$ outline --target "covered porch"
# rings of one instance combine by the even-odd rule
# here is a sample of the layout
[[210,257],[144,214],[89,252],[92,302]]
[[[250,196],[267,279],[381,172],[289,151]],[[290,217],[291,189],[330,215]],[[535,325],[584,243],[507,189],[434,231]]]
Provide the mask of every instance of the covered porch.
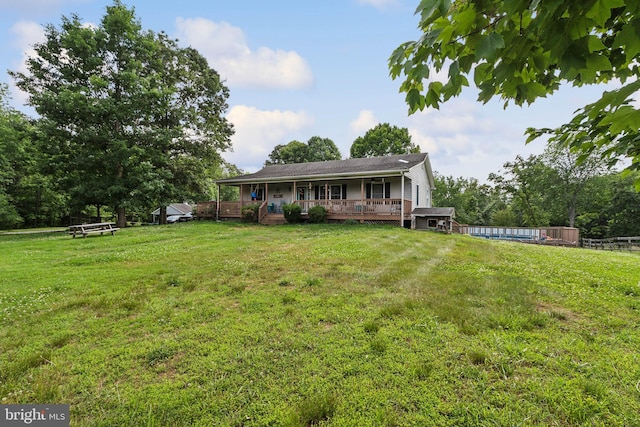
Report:
[[408,198],[404,198],[404,181],[410,179],[403,177],[392,178],[326,181],[320,182],[315,181],[247,184],[239,184],[240,201],[221,201],[216,204],[217,219],[242,218],[242,208],[259,203],[258,222],[263,223],[273,223],[273,218],[283,214],[282,206],[292,203],[301,206],[304,217],[312,207],[321,206],[326,209],[328,221],[338,221],[353,220],[363,222],[396,223],[402,225],[411,220],[411,205],[410,194],[407,194]]

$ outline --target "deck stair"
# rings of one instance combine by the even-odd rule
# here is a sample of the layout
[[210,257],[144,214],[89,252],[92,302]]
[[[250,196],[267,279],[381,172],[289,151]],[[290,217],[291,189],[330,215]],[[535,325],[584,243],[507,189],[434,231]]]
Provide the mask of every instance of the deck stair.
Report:
[[286,223],[286,221],[283,214],[272,213],[268,213],[260,222],[261,224],[266,225],[281,225]]

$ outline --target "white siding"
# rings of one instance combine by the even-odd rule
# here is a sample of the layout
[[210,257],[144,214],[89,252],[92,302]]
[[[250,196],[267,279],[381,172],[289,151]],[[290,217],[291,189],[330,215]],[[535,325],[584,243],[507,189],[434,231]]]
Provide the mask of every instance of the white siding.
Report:
[[[427,208],[432,207],[431,196],[431,190],[428,178],[428,172],[424,163],[415,166],[408,171],[405,176],[411,179],[411,192],[405,195],[407,199],[411,198],[413,208]],[[417,199],[416,195],[417,190],[420,193]],[[418,204],[416,204],[416,199],[418,200]]]

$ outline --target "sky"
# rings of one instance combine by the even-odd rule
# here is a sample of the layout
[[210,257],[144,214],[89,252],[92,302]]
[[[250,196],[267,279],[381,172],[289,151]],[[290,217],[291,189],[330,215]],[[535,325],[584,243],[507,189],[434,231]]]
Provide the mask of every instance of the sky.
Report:
[[[123,0],[123,4],[132,7],[145,30],[163,31],[183,45],[197,49],[221,76],[230,92],[226,117],[234,126],[233,151],[224,153],[223,158],[246,172],[259,171],[275,146],[295,140],[306,142],[313,136],[332,139],[345,159],[354,140],[378,124],[385,123],[408,129],[413,143],[429,154],[432,167],[439,175],[477,179],[485,183],[489,174],[500,172],[503,164],[517,157],[541,153],[545,145],[543,139],[525,145],[527,127],[556,127],[568,121],[575,110],[597,99],[603,88],[564,87],[554,94],[527,107],[510,106],[505,109],[501,100],[495,99],[486,104],[477,102],[477,90],[467,87],[459,97],[442,105],[439,110],[429,109],[411,115],[399,89],[401,81],[390,78],[387,60],[395,48],[404,42],[419,39],[418,19],[414,12],[420,0],[325,0],[321,1],[265,0]],[[99,23],[112,0],[0,0],[0,81],[9,85],[12,97],[10,105],[33,116],[33,110],[26,106],[27,96],[15,88],[7,70],[25,71],[25,58],[33,52],[32,45],[44,40],[43,25],[61,26],[62,16],[76,15],[85,23]]]

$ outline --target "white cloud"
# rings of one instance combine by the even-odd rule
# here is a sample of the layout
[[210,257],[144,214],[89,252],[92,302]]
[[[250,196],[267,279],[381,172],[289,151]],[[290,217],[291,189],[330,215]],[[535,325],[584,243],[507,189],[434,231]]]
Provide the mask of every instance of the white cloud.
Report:
[[231,163],[246,171],[251,172],[255,171],[261,167],[276,144],[285,144],[296,138],[292,135],[301,130],[310,127],[314,119],[305,112],[283,111],[279,110],[263,111],[251,106],[238,105],[231,108],[227,116],[228,120],[234,125],[235,134],[232,138],[233,152],[225,153],[224,158]]
[[[19,21],[14,24],[9,31],[15,36],[10,44],[18,50],[22,52],[21,59],[12,64],[14,71],[25,73],[28,71],[26,65],[26,60],[35,55],[34,45],[46,41],[44,29],[40,24],[30,21]],[[20,104],[25,104],[28,98],[27,94],[16,87],[12,80],[11,85],[11,90],[14,98]]]
[[358,3],[362,5],[366,5],[371,6],[377,9],[384,10],[390,7],[390,6],[394,6],[398,4],[398,0],[358,0]]
[[518,123],[495,118],[505,113],[503,111],[497,112],[492,108],[458,98],[442,106],[440,110],[429,109],[416,113],[408,119],[409,131],[413,142],[421,147],[421,151],[429,152],[434,169],[444,175],[474,177],[482,181],[492,172],[498,172],[501,164],[514,159],[517,154],[524,154],[540,148],[532,144],[525,147],[524,137]]
[[420,151],[430,153],[428,154],[433,155],[438,152],[438,146],[435,138],[427,135],[422,134],[420,130],[416,129],[409,128],[408,131],[412,141],[415,145],[420,147]]
[[275,50],[264,46],[253,51],[248,45],[244,32],[239,28],[225,22],[218,23],[202,18],[189,19],[177,18],[176,25],[180,41],[197,49],[231,86],[273,88],[281,89],[307,87],[313,83],[313,75],[307,62],[295,51]]
[[358,117],[350,123],[350,128],[353,134],[354,135],[361,136],[363,135],[368,131],[380,123],[371,110],[363,110],[359,112]]
[[22,51],[23,55],[20,66],[22,66],[21,71],[25,70],[25,60],[34,54],[33,46],[38,43],[45,41],[45,35],[44,28],[38,23],[30,21],[18,21],[11,27],[10,32],[15,36],[11,43],[16,49]]

